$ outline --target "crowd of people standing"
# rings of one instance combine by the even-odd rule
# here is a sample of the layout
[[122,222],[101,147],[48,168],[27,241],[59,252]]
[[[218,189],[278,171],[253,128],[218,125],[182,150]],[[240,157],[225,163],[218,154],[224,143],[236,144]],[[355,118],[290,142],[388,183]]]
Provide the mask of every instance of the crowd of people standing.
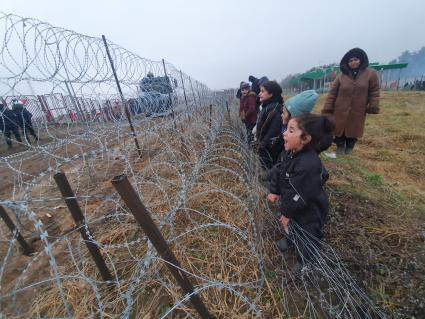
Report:
[[246,128],[247,141],[257,153],[263,171],[260,178],[269,191],[267,198],[270,202],[279,202],[279,222],[285,234],[275,245],[282,252],[292,249],[296,249],[297,261],[292,271],[298,275],[305,265],[314,262],[314,252],[320,248],[320,241],[329,206],[328,199],[323,187],[329,176],[318,154],[328,149],[335,141],[337,154],[350,156],[358,139],[363,135],[366,115],[379,113],[379,95],[380,89],[379,78],[375,70],[368,68],[368,57],[362,49],[355,48],[348,51],[343,57],[340,63],[341,73],[336,77],[328,94],[320,115],[311,113],[318,95],[314,92],[302,92],[309,97],[304,103],[291,103],[283,100],[281,86],[275,81],[271,81],[266,77],[257,78],[251,75],[248,79],[251,83],[241,82],[237,95],[240,100],[239,115]]
[[4,137],[9,150],[13,148],[12,139],[12,133],[18,143],[22,143],[21,132],[25,140],[29,143],[31,142],[29,135],[32,135],[35,141],[40,140],[34,129],[32,121],[32,115],[19,100],[13,98],[12,103],[12,109],[8,108],[7,106],[0,102],[0,132]]

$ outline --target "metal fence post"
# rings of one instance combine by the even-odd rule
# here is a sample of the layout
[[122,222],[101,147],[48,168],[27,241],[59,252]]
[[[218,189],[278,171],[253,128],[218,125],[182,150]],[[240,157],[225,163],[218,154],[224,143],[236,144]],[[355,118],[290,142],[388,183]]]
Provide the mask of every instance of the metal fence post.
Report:
[[37,97],[45,116],[48,122],[50,122],[54,119],[52,114],[48,108],[44,103],[42,96],[38,95],[37,96]]
[[[191,77],[189,77],[189,79],[190,83],[193,96],[194,100],[194,104],[196,105],[196,100],[194,91],[191,79]],[[199,102],[199,107],[200,105],[200,100]]]
[[199,91],[199,85],[198,81],[196,81],[197,89],[197,93],[200,104],[200,107],[202,107],[201,104],[201,99]]
[[118,79],[113,62],[106,39],[104,35],[102,35],[102,38],[106,51],[108,57],[113,73],[117,86],[125,111],[126,116],[129,123],[130,127],[134,140],[139,157],[142,157],[142,155],[138,140],[133,126],[130,113],[128,109],[128,106],[124,98]]
[[188,110],[188,105],[186,93],[183,79],[182,72],[180,69],[180,75],[182,83],[182,86],[184,94],[185,102],[187,108]]
[[201,299],[200,296],[194,293],[194,288],[187,277],[185,273],[181,271],[181,267],[175,256],[158,228],[155,224],[146,208],[141,201],[138,195],[128,180],[127,175],[120,175],[113,178],[111,182],[141,227],[142,228],[160,256],[166,261],[166,265],[185,293],[190,295],[190,299],[194,307],[202,318],[212,318]]
[[74,94],[70,87],[70,83],[69,81],[69,86],[67,81],[64,81],[66,87],[72,103],[77,113],[78,114],[79,114],[83,121],[86,121],[85,115],[79,104],[74,91]]
[[2,98],[1,96],[0,101],[5,107],[7,107],[7,103],[3,97]]
[[[167,74],[165,63],[165,61],[163,58],[162,61],[164,71],[165,79],[167,80],[171,87],[172,89],[172,84],[170,79],[169,78]],[[174,121],[174,104],[171,97],[171,93],[168,93],[169,98],[169,102],[171,105],[172,117]],[[175,128],[175,124],[174,122],[174,126]]]
[[0,205],[0,216],[4,221],[7,226],[10,230],[14,237],[16,233],[17,242],[18,241],[22,248],[24,254],[29,256],[33,251],[33,250],[30,246],[24,239],[6,212],[4,208]]
[[97,245],[90,237],[92,237],[91,232],[87,225],[86,225],[84,217],[80,207],[72,189],[64,173],[61,172],[54,175],[54,179],[72,216],[80,232],[89,251],[92,256],[99,271],[104,281],[112,281],[113,277],[109,271]]
[[210,113],[209,111],[209,127],[211,130],[212,124],[212,104],[210,104],[209,109]]

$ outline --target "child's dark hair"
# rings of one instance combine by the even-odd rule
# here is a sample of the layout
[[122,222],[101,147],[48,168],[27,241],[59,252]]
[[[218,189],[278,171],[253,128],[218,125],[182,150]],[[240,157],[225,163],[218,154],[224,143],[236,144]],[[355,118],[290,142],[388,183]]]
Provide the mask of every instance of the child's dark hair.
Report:
[[328,117],[324,115],[319,115],[307,113],[303,113],[295,118],[297,122],[298,126],[302,131],[302,136],[309,135],[311,136],[311,142],[307,145],[312,148],[318,153],[324,151],[330,147],[333,141],[333,133],[335,126],[334,122]]
[[279,104],[283,104],[282,89],[280,85],[275,81],[267,81],[263,83],[260,86],[264,87],[265,90],[270,93],[273,97]]

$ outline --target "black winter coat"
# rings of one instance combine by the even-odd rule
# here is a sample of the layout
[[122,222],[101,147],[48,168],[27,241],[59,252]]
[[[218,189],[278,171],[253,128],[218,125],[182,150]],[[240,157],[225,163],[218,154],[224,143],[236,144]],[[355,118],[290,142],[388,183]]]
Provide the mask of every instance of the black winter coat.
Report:
[[259,113],[259,107],[261,104],[259,97],[260,90],[259,79],[253,76],[251,76],[250,75],[249,80],[252,84],[251,85],[251,91],[255,92],[257,96],[256,97],[256,112]]
[[249,80],[252,84],[251,85],[251,90],[255,92],[257,96],[260,92],[259,79],[256,78],[252,76],[251,77],[250,75]]
[[3,131],[6,129],[11,129],[15,126],[17,125],[17,121],[15,113],[12,110],[5,108],[4,109],[0,111],[0,130]]
[[282,126],[281,111],[282,113],[282,106],[277,103],[279,102],[272,102],[267,104],[263,104],[263,108],[258,115],[257,119],[256,136],[259,143],[259,147],[265,149],[270,149],[271,139],[277,137],[281,134]]
[[313,223],[317,223],[322,227],[328,212],[329,205],[327,195],[323,189],[323,185],[327,178],[327,173],[324,169],[318,154],[312,149],[303,150],[296,153],[289,153],[283,157],[282,161],[275,165],[269,172],[269,189],[271,193],[280,195],[280,210],[283,215],[301,225]]
[[18,125],[22,128],[25,126],[23,125],[30,126],[32,125],[31,118],[32,118],[32,114],[26,109],[22,106],[19,105],[14,107],[13,112],[15,113],[15,117]]

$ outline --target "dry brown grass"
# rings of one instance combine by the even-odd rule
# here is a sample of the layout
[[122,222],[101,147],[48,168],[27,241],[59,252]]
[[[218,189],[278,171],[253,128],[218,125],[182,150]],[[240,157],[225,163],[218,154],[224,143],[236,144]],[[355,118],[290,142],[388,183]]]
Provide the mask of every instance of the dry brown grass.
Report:
[[[425,300],[425,245],[424,241],[425,221],[425,135],[424,127],[425,119],[425,92],[382,92],[381,114],[368,116],[364,136],[357,144],[352,156],[343,156],[334,160],[322,156],[331,175],[327,188],[330,194],[332,206],[331,220],[327,227],[327,241],[337,248],[352,270],[380,305],[396,318],[401,318],[413,316],[420,317],[425,316],[424,304],[416,300]],[[324,96],[320,96],[319,107],[323,104]]]
[[[359,282],[377,303],[390,313],[400,313],[399,319],[413,315],[419,319],[423,311],[416,299],[425,298],[424,242],[421,238],[425,218],[423,192],[425,134],[420,128],[425,119],[425,94],[406,92],[399,93],[383,92],[382,114],[368,117],[365,136],[359,143],[353,156],[324,161],[332,176],[327,185],[332,207],[324,240],[339,252],[344,263]],[[220,151],[210,153],[209,162],[199,172],[197,182],[192,185],[187,194],[186,208],[176,212],[170,225],[165,225],[162,230],[167,239],[179,235],[179,239],[172,242],[175,253],[184,268],[195,275],[226,284],[255,282],[262,277],[259,264],[264,262],[265,280],[260,289],[240,288],[240,292],[251,301],[258,297],[257,306],[264,318],[297,318],[296,313],[306,305],[306,296],[286,281],[288,269],[282,265],[294,263],[294,256],[278,254],[271,243],[279,236],[274,221],[266,214],[265,190],[251,178],[249,187],[253,193],[248,193],[244,179],[243,156],[235,149],[234,140],[224,134],[217,139]],[[75,231],[68,236],[70,243],[61,242],[54,246],[54,252],[62,278],[62,287],[74,318],[85,318],[94,315],[114,318],[121,314],[127,301],[116,297],[129,289],[132,279],[140,276],[137,262],[146,254],[147,245],[142,232],[132,217],[125,213],[125,205],[91,199],[80,203],[91,221],[101,220],[90,225],[96,240],[109,248],[102,250],[108,265],[119,279],[122,286],[113,288],[99,284],[100,301],[96,299],[93,289],[82,277],[99,280],[100,276]],[[205,145],[201,134],[190,134],[190,125],[177,128],[184,132],[183,139],[171,129],[167,134],[167,141],[175,152],[172,156],[165,151],[164,141],[154,136],[141,137],[145,157],[138,159],[135,152],[127,154],[133,170],[128,172],[155,217],[160,220],[169,212],[182,186],[176,167],[178,163],[186,162],[179,169],[189,173]],[[135,287],[131,318],[157,318],[182,297],[182,293],[161,261],[156,260]],[[119,158],[106,157],[93,162],[93,177],[79,173],[87,168],[82,161],[62,166],[79,195],[102,195],[115,193],[109,181],[113,176],[121,173],[126,166]],[[52,281],[17,295],[28,317],[66,317],[58,288]],[[210,311],[218,318],[254,318],[246,302],[229,290],[213,287],[202,292],[201,296]],[[64,204],[59,201],[52,206],[32,202],[31,209],[47,224],[53,221],[45,217],[46,212],[52,213],[56,226],[49,234],[58,236],[69,230],[70,220]],[[2,282],[2,289],[12,290],[16,279],[31,259],[14,254]],[[30,268],[25,284],[51,278],[47,257],[42,254],[38,262]],[[47,175],[33,191],[34,197],[61,197]],[[197,316],[187,301],[171,314],[173,318],[185,318],[185,312]],[[219,226],[199,227],[214,222],[209,216],[228,226],[243,230],[248,238],[243,238],[228,228]],[[253,236],[254,231],[250,216],[254,216],[258,238]],[[78,259],[74,265],[70,261],[69,249]],[[119,217],[101,218],[114,212],[122,213]],[[13,314],[13,304],[4,310]],[[105,305],[101,313],[97,312],[100,303]],[[138,241],[125,247],[118,246],[132,241]],[[153,169],[145,170],[151,163],[156,163]],[[40,252],[43,248],[39,241],[36,247]],[[191,278],[196,284],[202,281],[198,278]],[[232,195],[213,190],[224,190]],[[253,207],[247,203],[253,199]],[[318,106],[324,101],[321,96]]]

